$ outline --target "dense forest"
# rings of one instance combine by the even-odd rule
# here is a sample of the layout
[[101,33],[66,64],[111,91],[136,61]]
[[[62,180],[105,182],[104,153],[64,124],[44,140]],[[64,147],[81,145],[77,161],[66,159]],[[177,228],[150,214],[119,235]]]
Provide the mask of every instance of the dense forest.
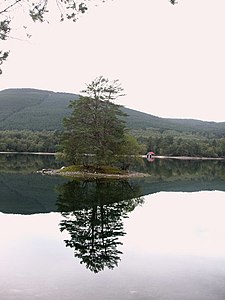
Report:
[[20,130],[8,130],[4,131],[0,131],[0,151],[3,152],[46,152],[50,153],[59,151],[60,133],[57,131],[40,131]]
[[218,137],[212,134],[208,135],[200,132],[198,133],[189,133],[181,131],[169,130],[162,131],[154,129],[150,129],[147,134],[144,134],[139,131],[133,131],[133,133],[137,138],[139,142],[147,146],[147,151],[154,151],[157,155],[178,156],[209,157],[225,157],[225,137]]
[[77,95],[65,93],[55,93],[50,91],[46,91],[31,89],[10,89],[8,90],[4,90],[0,92],[0,130],[31,130],[35,131],[48,130],[48,131],[55,130],[62,130],[62,121],[65,116],[69,115],[70,111],[68,107],[71,100],[78,98]]
[[[214,137],[210,138],[201,135],[191,134],[173,131],[164,131],[163,133],[158,130],[153,130],[146,136],[135,134],[139,143],[145,146],[146,151],[153,151],[158,155],[181,156],[194,156],[217,157],[225,157],[225,138],[218,138]],[[17,130],[0,131],[0,152],[6,151],[27,152],[46,152],[50,153],[60,151],[60,145],[61,133],[58,131],[37,131],[23,130],[21,131]]]
[[[32,89],[9,89],[0,91],[0,151],[37,152],[52,152],[59,151],[60,138],[63,128],[63,119],[69,116],[72,111],[67,107],[71,101],[78,99],[79,95],[66,93],[56,93],[51,91],[47,91]],[[123,112],[128,116],[125,117],[127,129],[138,139],[139,143],[145,145],[145,149],[153,151],[158,155],[178,155],[216,157],[221,157],[225,156],[225,122],[206,122],[198,120],[182,119],[174,119],[162,118],[134,110],[122,107]]]

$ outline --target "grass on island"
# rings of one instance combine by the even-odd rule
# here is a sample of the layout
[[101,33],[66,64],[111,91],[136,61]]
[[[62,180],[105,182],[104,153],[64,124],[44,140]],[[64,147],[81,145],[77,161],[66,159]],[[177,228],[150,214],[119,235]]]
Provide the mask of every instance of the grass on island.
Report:
[[59,171],[62,172],[72,172],[76,173],[79,172],[84,173],[103,174],[122,175],[127,174],[127,171],[121,170],[120,168],[112,166],[97,166],[91,165],[87,166],[79,165],[73,165],[66,167]]

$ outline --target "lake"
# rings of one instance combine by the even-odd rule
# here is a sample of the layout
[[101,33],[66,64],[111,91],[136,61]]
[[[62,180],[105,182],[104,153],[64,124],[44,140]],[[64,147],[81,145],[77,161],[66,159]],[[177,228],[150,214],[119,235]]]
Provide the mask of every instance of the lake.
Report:
[[44,176],[35,172],[43,168],[60,167],[61,163],[51,156],[11,155],[0,155],[0,228],[1,233],[0,262],[0,299],[7,300],[33,299],[52,300],[152,300],[225,300],[225,161],[186,161],[156,160],[150,163],[144,160],[136,166],[136,170],[148,172],[150,177],[128,180],[89,180],[85,181],[53,176]]

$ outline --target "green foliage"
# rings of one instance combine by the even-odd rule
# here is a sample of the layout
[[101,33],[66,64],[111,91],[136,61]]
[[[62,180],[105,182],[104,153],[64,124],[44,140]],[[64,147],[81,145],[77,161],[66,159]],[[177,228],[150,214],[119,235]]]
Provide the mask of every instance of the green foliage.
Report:
[[[0,91],[0,130],[11,130],[15,129],[22,130],[26,129],[33,130],[63,130],[62,121],[65,117],[70,116],[70,110],[68,107],[70,101],[80,98],[77,94],[61,93],[55,93],[51,91],[47,91],[32,89],[10,89],[6,90]],[[141,136],[146,137],[151,136],[153,132],[157,134],[170,131],[174,134],[178,135],[187,134],[194,134],[203,136],[206,138],[223,138],[225,131],[225,122],[218,123],[214,122],[207,122],[195,120],[175,119],[169,119],[157,117],[150,114],[145,113],[123,107],[119,107],[126,117],[121,117],[126,123],[126,125],[131,131],[134,136]]]
[[10,131],[0,131],[0,152],[43,152],[53,153],[57,151],[59,146],[60,136],[59,132],[55,131],[41,131],[35,132],[27,130],[20,131],[16,130]]
[[137,154],[141,154],[146,153],[146,147],[144,144],[138,143],[137,139],[133,136],[129,134],[126,133],[124,137],[124,141],[122,145],[121,146],[119,154],[116,158],[116,161],[120,163],[120,167],[124,170],[126,170],[139,159],[137,156]]
[[[3,51],[5,52],[1,51],[0,52],[0,67],[3,63],[7,58],[9,54],[9,51]],[[0,76],[2,73],[2,69],[0,68]]]
[[[4,4],[2,0],[0,4],[0,40],[3,41],[7,40],[9,38],[9,34],[11,30],[11,25],[10,27],[11,20],[12,18],[7,14],[9,9],[18,3],[20,1],[18,0],[13,3],[10,2],[12,1],[4,1]],[[1,76],[2,72],[1,66],[6,59],[8,58],[9,52],[10,51],[6,51],[0,50],[0,74]]]
[[86,166],[82,165],[74,165],[68,166],[59,171],[62,172],[79,172],[92,173],[109,174],[123,174],[120,169],[114,166],[107,166],[109,165],[103,166],[104,165],[97,167],[96,166],[91,164]]
[[185,132],[191,134],[197,134],[199,133],[204,136],[208,138],[215,137],[223,137],[225,130],[225,122],[210,122],[198,120],[190,119],[180,119],[164,118],[158,117],[145,113],[133,110],[129,110],[128,115],[130,116],[127,120],[127,124],[129,128],[131,128],[134,135],[139,135],[145,136],[151,133],[156,130],[161,133],[169,131],[173,131],[177,134]]
[[[80,15],[85,13],[88,9],[88,3],[90,0],[86,0],[78,1],[80,0],[72,1],[74,0],[69,0],[59,1],[57,0],[55,1],[58,7],[60,14],[60,20],[62,21],[65,19],[70,19],[74,21],[78,19]],[[37,0],[32,3],[32,7],[29,11],[29,13],[33,21],[38,21],[42,22],[46,20],[45,17],[49,11],[48,8],[48,0]],[[96,0],[92,0],[92,1],[96,3],[97,2]],[[101,1],[105,3],[105,0]]]
[[88,95],[89,99],[96,99],[107,102],[108,101],[113,101],[117,99],[119,97],[124,96],[122,87],[118,80],[109,81],[109,79],[102,77],[104,76],[100,76],[94,80],[89,84],[87,85],[86,90],[82,91],[83,92]]
[[167,131],[161,132],[158,130],[152,130],[152,133],[148,133],[148,135],[142,136],[138,136],[138,140],[143,143],[147,145],[147,151],[154,151],[158,155],[180,156],[215,157],[225,157],[225,138],[220,138],[212,137],[208,138],[203,135],[199,134],[194,134],[182,132],[171,131]]
[[[10,21],[7,19],[3,19],[5,20],[0,21],[0,40],[6,40],[9,34],[10,30]],[[9,51],[0,51],[0,67],[3,63],[7,58],[9,54]],[[0,74],[2,74],[2,69],[0,68]]]
[[35,22],[37,21],[44,22],[45,18],[44,20],[45,15],[48,11],[47,7],[48,3],[48,1],[46,0],[42,1],[37,1],[36,3],[32,3],[32,7],[29,11],[29,13],[33,21]]
[[125,115],[120,109],[119,105],[114,104],[111,100],[114,100],[121,95],[122,89],[117,81],[110,82],[109,80],[102,77],[97,78],[88,85],[84,96],[80,96],[80,99],[72,102],[70,106],[73,110],[71,117],[67,118],[64,123],[65,127],[64,138],[64,152],[67,159],[74,163],[80,162],[82,157],[86,154],[92,154],[94,160],[97,165],[110,164],[116,155],[120,154],[121,150],[126,139],[125,136],[125,123],[121,117]]
[[31,89],[10,89],[8,90],[4,90],[0,92],[0,130],[36,130],[62,130],[62,124],[63,118],[69,114],[68,104],[71,100],[79,98],[76,94],[62,93],[55,93],[51,91],[46,91]]

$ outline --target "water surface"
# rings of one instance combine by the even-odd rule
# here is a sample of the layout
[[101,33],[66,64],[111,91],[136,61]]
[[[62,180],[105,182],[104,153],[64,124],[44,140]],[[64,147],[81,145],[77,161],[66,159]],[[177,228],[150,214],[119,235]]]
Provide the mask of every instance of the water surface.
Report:
[[111,181],[100,180],[82,181],[58,177],[43,176],[35,173],[36,167],[58,163],[49,158],[37,157],[32,161],[25,160],[25,165],[16,157],[17,164],[12,163],[15,158],[1,158],[0,187],[1,191],[0,204],[0,227],[1,237],[0,258],[1,262],[0,279],[0,299],[59,299],[72,300],[113,299],[202,300],[225,300],[225,222],[224,215],[225,205],[224,164],[220,162],[167,162],[157,161],[151,164],[142,164],[138,168],[152,174],[146,179]]

